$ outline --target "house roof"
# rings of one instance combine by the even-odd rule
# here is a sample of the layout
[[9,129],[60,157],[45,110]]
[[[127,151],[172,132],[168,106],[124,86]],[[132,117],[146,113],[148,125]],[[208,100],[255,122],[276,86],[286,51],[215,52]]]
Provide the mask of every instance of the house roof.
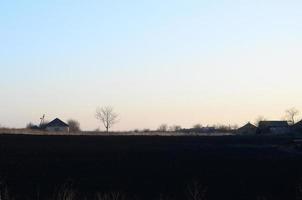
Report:
[[55,119],[49,123],[48,123],[46,127],[68,127],[70,126],[61,120],[57,118]]
[[237,130],[250,129],[257,129],[257,127],[249,122],[250,123],[248,123],[242,127]]
[[287,127],[289,126],[287,121],[260,121],[259,123],[259,127],[261,128],[265,128],[280,127]]
[[302,120],[293,125],[293,127],[302,127]]

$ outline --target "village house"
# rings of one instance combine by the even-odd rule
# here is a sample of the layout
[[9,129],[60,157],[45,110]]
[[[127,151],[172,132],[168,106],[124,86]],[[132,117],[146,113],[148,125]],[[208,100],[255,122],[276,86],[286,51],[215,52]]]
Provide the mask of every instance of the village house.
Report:
[[302,120],[298,122],[292,126],[292,128],[293,132],[298,133],[302,133]]
[[267,133],[278,134],[283,134],[290,133],[290,126],[289,126],[287,121],[260,121],[259,124],[258,129],[258,133],[263,134]]
[[248,123],[242,127],[238,129],[237,129],[236,133],[242,135],[250,135],[255,134],[257,133],[257,129],[259,129],[254,125],[249,122],[250,123]]
[[64,122],[61,120],[57,118],[56,118],[45,126],[45,130],[47,131],[54,132],[69,132],[69,125]]

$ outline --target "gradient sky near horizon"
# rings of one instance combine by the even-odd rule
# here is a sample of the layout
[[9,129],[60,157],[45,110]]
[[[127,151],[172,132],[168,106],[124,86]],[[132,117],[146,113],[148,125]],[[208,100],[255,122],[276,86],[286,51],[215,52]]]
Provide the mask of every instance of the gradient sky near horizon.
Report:
[[103,128],[93,116],[97,106],[112,105],[119,114],[120,122],[115,126],[114,130],[127,130],[137,128],[157,128],[160,123],[177,124],[188,127],[200,122],[204,125],[221,123],[241,125],[249,121],[253,122],[260,114],[268,119],[281,119],[286,109],[293,107],[302,110],[301,76],[302,72],[302,0],[219,0],[215,1],[205,0],[139,0],[89,0],[85,1],[69,0],[29,0],[27,1],[0,1],[0,125],[10,127],[24,127],[28,122],[39,123],[39,118],[45,113],[48,120],[58,117],[64,120],[72,118],[80,121],[82,128],[88,130]]

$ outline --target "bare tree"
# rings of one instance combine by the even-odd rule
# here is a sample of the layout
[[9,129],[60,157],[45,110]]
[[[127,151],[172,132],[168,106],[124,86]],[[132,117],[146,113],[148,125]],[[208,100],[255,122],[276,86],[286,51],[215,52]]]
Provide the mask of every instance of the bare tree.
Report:
[[69,126],[69,131],[72,132],[80,132],[81,131],[80,127],[80,123],[76,120],[70,119],[71,120],[67,120],[69,121],[67,122]]
[[106,129],[106,132],[109,133],[109,129],[115,124],[118,122],[117,117],[118,119],[118,114],[115,113],[113,108],[110,106],[104,106],[106,107],[97,108],[96,113],[96,118],[101,121]]
[[255,124],[258,128],[259,127],[259,123],[262,121],[263,121],[267,120],[262,116],[258,116],[255,120]]
[[144,131],[142,132],[146,133],[150,132],[150,129],[146,128],[142,130]]
[[44,129],[45,129],[49,122],[47,121],[45,121],[39,125],[39,128],[43,130]]
[[195,129],[201,129],[203,127],[202,124],[196,124],[192,127]]
[[181,130],[181,126],[178,125],[174,125],[169,127],[169,131],[174,132],[180,131]]
[[289,122],[293,125],[295,124],[295,119],[298,114],[299,116],[299,110],[297,110],[297,109],[293,107],[294,108],[289,108],[291,109],[286,110],[286,117]]
[[161,124],[157,130],[160,132],[166,132],[168,129],[168,125],[166,124]]
[[221,124],[218,124],[214,125],[214,126],[216,130],[216,131],[223,132],[228,132],[232,130],[232,126],[230,125]]
[[36,126],[31,122],[30,122],[26,125],[26,129],[31,129]]
[[236,124],[232,124],[234,125],[231,125],[231,129],[234,130],[236,130],[240,127]]

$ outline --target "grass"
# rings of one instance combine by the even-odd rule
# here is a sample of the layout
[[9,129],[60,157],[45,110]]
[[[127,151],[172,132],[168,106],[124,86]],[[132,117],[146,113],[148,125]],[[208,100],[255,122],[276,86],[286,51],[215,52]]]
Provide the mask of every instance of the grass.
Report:
[[117,131],[108,133],[103,131],[91,131],[71,132],[70,133],[64,132],[53,132],[37,130],[27,129],[2,128],[0,128],[0,134],[4,134],[23,135],[88,135],[93,136],[97,135],[104,136],[120,136],[124,135],[129,136],[219,136],[234,135],[231,133],[196,133],[192,132],[192,133],[173,132],[165,131],[167,132],[151,131],[146,132],[142,131],[141,132],[131,131]]
[[[25,200],[66,200],[120,200],[141,199],[134,196],[128,198],[125,193],[121,192],[101,192],[103,193],[98,192],[93,195],[79,195],[74,189],[70,182],[66,182],[66,183],[60,186],[54,193],[52,197],[43,197],[37,196],[33,198],[29,197],[25,198],[16,198],[8,191],[7,186],[1,184],[0,193],[0,200],[16,200],[20,199]],[[198,182],[195,181],[188,185],[186,192],[186,196],[181,200],[208,200],[207,193],[208,188],[203,186]],[[267,194],[268,195],[256,195],[253,197],[246,199],[255,200],[264,200],[275,199],[271,195]],[[172,198],[167,195],[160,193],[157,198],[153,198],[153,200],[172,200],[175,198]],[[301,199],[301,187],[300,183],[297,187],[297,191],[295,195],[293,195],[295,200]],[[228,198],[221,198],[224,199],[230,199]],[[235,197],[231,199],[237,199]],[[19,195],[14,195],[17,196]]]
[[[274,137],[270,136],[264,137],[223,136],[219,137],[175,137],[139,136],[88,136],[18,135],[0,135],[0,177],[4,177],[12,194],[18,200],[50,199],[96,199],[98,193],[100,198],[108,198],[110,191],[120,191],[125,197],[118,198],[145,200],[162,199],[180,200],[187,199],[242,199],[253,200],[257,197],[265,197],[269,200],[295,199],[296,184],[302,176],[302,167],[301,150],[288,151],[286,147],[292,145],[293,138],[282,136]],[[198,179],[201,189],[186,190],[187,184]],[[72,184],[66,184],[66,180],[72,180]],[[36,188],[40,188],[38,194]]]

